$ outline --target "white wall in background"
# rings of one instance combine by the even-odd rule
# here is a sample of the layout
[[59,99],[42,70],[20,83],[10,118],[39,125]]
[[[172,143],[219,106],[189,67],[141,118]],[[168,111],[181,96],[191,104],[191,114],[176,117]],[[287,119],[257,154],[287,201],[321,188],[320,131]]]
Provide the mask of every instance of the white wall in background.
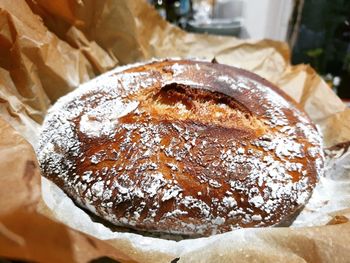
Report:
[[243,0],[243,15],[242,13],[244,29],[242,29],[241,38],[248,38],[259,39],[266,38],[284,41],[286,40],[286,38],[288,27],[288,23],[292,12],[293,4],[293,0]]
[[244,4],[245,0],[215,0],[215,3],[213,13],[213,17],[216,18],[226,18],[230,19],[234,18],[238,18],[242,17],[243,9]]

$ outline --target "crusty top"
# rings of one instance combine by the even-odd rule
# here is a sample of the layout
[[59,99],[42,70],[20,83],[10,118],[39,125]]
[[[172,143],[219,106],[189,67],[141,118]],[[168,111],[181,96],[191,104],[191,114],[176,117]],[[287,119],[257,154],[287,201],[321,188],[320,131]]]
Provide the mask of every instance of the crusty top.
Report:
[[214,63],[184,60],[166,60],[116,69],[83,85],[73,92],[61,98],[48,113],[44,123],[37,153],[43,175],[52,180],[80,205],[114,224],[142,230],[192,235],[209,235],[243,227],[262,227],[275,225],[285,222],[307,201],[323,168],[322,142],[320,136],[308,117],[291,99],[269,82],[254,74],[241,69]]

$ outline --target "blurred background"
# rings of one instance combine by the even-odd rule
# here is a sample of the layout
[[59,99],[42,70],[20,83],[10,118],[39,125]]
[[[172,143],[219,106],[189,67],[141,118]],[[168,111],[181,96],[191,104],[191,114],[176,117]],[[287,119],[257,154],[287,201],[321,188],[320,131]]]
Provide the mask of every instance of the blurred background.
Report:
[[162,16],[170,22],[190,32],[233,36],[244,39],[248,38],[257,39],[267,38],[287,42],[292,50],[292,64],[298,64],[302,63],[309,64],[322,76],[333,90],[346,102],[350,103],[350,0],[148,0]]

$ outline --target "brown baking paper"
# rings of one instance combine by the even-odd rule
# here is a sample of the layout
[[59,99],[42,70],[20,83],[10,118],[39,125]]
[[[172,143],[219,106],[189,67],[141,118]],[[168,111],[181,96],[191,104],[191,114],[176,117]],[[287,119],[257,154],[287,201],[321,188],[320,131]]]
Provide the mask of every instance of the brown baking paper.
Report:
[[0,117],[0,169],[1,173],[0,182],[0,256],[5,258],[25,260],[39,262],[85,262],[103,257],[107,257],[125,262],[134,262],[122,251],[110,245],[95,238],[69,228],[63,224],[51,218],[50,211],[45,211],[41,204],[40,177],[40,173],[32,146],[17,132],[7,123]]
[[[118,65],[146,60],[156,57],[191,57],[209,60],[215,57],[218,62],[251,70],[276,84],[301,104],[311,117],[321,127],[326,147],[350,140],[350,112],[312,68],[306,65],[290,66],[290,52],[286,44],[269,40],[240,40],[236,38],[189,34],[167,23],[145,1],[79,0],[46,1],[42,0],[0,0],[0,169],[0,256],[42,262],[76,261],[85,262],[98,257],[107,256],[120,261],[157,262],[169,262],[177,258],[181,262],[331,262],[347,262],[350,257],[350,192],[349,153],[341,149],[331,151],[326,176],[321,181],[308,205],[290,228],[243,229],[207,238],[183,240],[179,242],[129,233],[114,232],[100,223],[94,221],[80,209],[59,189],[45,178],[41,181],[33,150],[23,137],[35,148],[41,123],[47,110],[56,99],[77,87],[82,83]],[[330,220],[332,225],[326,225]]]

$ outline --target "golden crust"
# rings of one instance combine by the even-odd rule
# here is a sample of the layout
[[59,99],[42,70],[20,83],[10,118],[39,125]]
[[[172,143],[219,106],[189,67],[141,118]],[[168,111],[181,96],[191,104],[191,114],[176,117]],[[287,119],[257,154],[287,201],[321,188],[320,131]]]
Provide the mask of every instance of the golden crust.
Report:
[[37,152],[43,175],[51,179],[80,205],[114,224],[141,230],[198,236],[225,232],[239,227],[261,227],[283,224],[297,212],[308,199],[323,168],[323,157],[320,138],[314,126],[304,112],[286,95],[272,84],[252,73],[228,66],[204,62],[184,60],[165,60],[111,72],[88,83],[60,100],[50,111],[45,121],[39,147]]

